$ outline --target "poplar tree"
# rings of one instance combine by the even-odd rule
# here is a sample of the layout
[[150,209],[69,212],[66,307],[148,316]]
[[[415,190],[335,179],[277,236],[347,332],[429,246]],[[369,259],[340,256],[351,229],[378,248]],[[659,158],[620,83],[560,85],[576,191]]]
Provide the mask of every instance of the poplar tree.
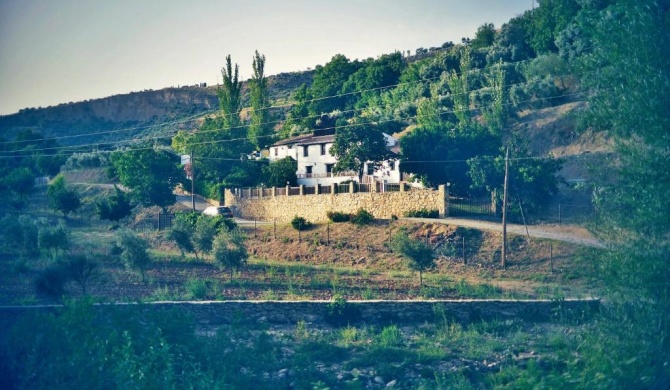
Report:
[[232,63],[230,55],[226,56],[226,66],[221,70],[222,76],[222,84],[217,87],[217,93],[223,118],[224,127],[229,129],[240,125],[240,120],[239,113],[241,101],[241,83],[239,80],[239,67],[236,63],[233,71]]
[[269,103],[267,83],[267,78],[265,77],[264,70],[266,58],[256,51],[253,60],[253,76],[249,83],[251,111],[251,122],[249,128],[249,135],[252,141],[257,148],[261,149],[272,143],[271,135],[272,133],[272,128],[268,122],[269,116],[268,111]]

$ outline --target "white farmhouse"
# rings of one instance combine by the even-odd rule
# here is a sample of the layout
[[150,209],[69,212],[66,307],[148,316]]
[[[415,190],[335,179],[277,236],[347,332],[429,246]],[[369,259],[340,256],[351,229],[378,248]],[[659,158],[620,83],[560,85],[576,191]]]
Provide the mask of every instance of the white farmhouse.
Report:
[[[354,171],[344,172],[334,172],[333,169],[338,160],[328,152],[335,141],[335,130],[329,129],[327,130],[316,130],[311,134],[298,136],[280,141],[269,147],[269,160],[272,162],[289,156],[297,161],[297,172],[298,184],[310,186],[335,184],[349,180],[359,182],[358,173]],[[377,182],[391,184],[400,184],[401,176],[398,158],[381,162],[381,166],[375,169],[373,164],[365,164],[364,168],[363,183]],[[387,146],[390,150],[397,153],[399,151],[398,140],[389,135],[384,134]]]

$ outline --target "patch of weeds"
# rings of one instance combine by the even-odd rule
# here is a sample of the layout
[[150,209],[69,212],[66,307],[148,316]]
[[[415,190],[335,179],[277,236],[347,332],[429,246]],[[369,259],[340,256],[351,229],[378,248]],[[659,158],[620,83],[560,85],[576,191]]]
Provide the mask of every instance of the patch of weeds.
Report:
[[293,333],[293,337],[294,341],[298,342],[302,342],[309,339],[309,332],[307,328],[306,324],[304,320],[300,320],[296,325],[295,329]]
[[346,301],[343,297],[337,296],[327,305],[325,317],[326,322],[334,326],[339,326],[348,325],[359,320],[361,315],[359,308]]
[[271,289],[269,289],[262,292],[261,297],[262,300],[279,300],[280,298],[278,294],[273,290]]
[[375,299],[376,295],[374,291],[368,286],[362,293],[362,299],[365,300],[371,300]]
[[186,294],[188,299],[197,300],[203,300],[209,296],[209,291],[213,281],[203,279],[189,278],[185,284]]
[[395,325],[391,325],[383,328],[377,337],[378,344],[384,347],[395,347],[400,345],[402,341],[402,333],[400,329]]
[[151,299],[157,301],[170,301],[179,300],[179,294],[173,291],[171,291],[167,285],[160,287],[160,286],[153,291],[151,295]]
[[462,279],[457,283],[455,284],[455,288],[459,295],[464,297],[477,298],[489,298],[498,297],[502,295],[502,289],[486,283],[474,285],[470,284],[463,279]]

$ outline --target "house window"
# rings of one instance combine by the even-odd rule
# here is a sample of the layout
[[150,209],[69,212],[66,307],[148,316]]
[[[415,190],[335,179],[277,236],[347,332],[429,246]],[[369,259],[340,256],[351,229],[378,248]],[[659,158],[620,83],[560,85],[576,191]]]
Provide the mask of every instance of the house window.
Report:
[[312,175],[313,171],[313,167],[311,166],[306,166],[306,177],[310,177]]
[[304,146],[303,149],[303,155],[304,157],[308,157],[308,146]]
[[334,164],[326,164],[326,172],[330,174],[331,173],[333,172]]
[[325,155],[326,153],[326,144],[322,144],[320,145],[321,151],[321,155]]
[[389,167],[391,171],[395,170],[395,161],[389,161]]
[[374,164],[366,164],[367,168],[367,175],[373,175],[374,171]]
[[274,156],[277,157],[278,155],[278,149],[280,148],[276,147],[274,149]]

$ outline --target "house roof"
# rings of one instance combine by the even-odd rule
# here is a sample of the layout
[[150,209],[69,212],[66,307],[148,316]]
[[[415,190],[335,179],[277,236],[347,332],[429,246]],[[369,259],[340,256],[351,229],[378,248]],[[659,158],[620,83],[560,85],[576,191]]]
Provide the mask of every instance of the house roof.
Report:
[[311,134],[302,135],[290,138],[276,142],[272,146],[294,145],[302,146],[319,144],[330,143],[334,142],[335,138],[335,134],[334,131],[315,131]]

